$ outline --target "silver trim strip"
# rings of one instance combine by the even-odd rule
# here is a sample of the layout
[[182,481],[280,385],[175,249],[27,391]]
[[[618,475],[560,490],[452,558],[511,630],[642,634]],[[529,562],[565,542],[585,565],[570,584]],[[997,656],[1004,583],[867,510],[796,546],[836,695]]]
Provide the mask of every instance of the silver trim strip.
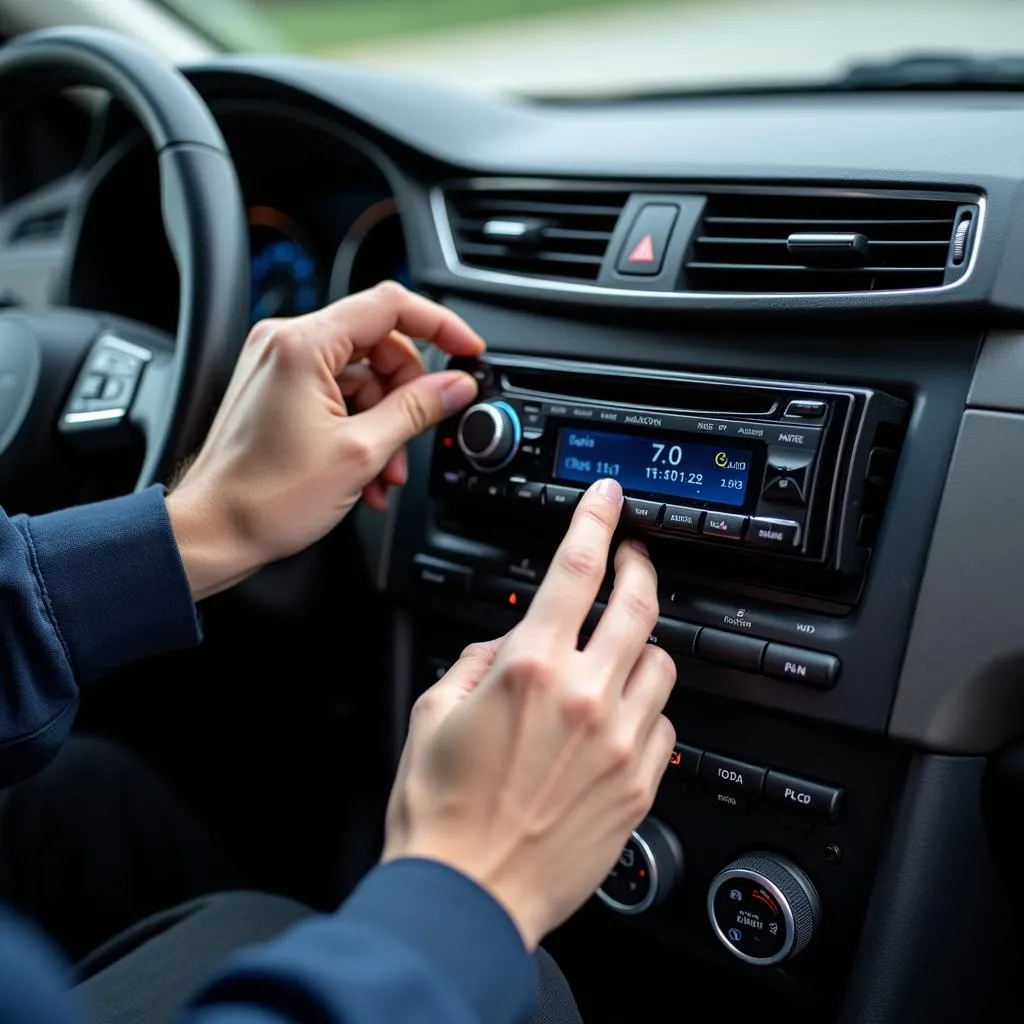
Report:
[[127,410],[123,408],[68,413],[63,417],[65,424],[80,424],[101,422],[122,419],[126,414]]
[[[871,301],[893,297],[946,294],[963,286],[973,273],[981,243],[986,217],[986,197],[976,193],[914,190],[799,188],[707,185],[657,185],[657,192],[671,191],[680,194],[710,195],[723,193],[876,198],[928,198],[974,204],[978,206],[977,223],[970,257],[961,277],[947,285],[910,289],[888,289],[873,291],[813,292],[737,292],[653,291],[560,281],[470,267],[460,261],[455,243],[443,188],[439,184],[430,190],[430,206],[446,267],[453,275],[482,283],[555,292],[570,296],[582,295],[650,300],[657,303],[683,300],[741,303],[767,300],[797,300],[806,305],[822,300],[853,298]],[[459,184],[480,190],[514,188],[526,190],[627,191],[638,193],[655,190],[654,185],[616,182],[570,182],[551,179],[494,179],[469,179]]]

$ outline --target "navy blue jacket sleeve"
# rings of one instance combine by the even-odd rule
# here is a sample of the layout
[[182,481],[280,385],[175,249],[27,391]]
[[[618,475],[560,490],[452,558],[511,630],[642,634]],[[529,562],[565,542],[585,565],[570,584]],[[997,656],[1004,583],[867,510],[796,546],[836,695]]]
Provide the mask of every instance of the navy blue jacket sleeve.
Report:
[[57,751],[69,731],[77,707],[79,686],[140,658],[192,645],[201,639],[198,620],[167,513],[161,486],[124,497],[41,516],[7,518],[0,510],[0,788],[38,770]]
[[276,941],[237,955],[195,1000],[184,1024],[490,1024],[523,1024],[538,1000],[536,968],[507,912],[487,892],[461,874],[439,863],[406,859],[381,866],[369,874],[338,913],[302,923]]
[[[536,969],[507,913],[488,893],[457,872],[433,862],[406,859],[373,870],[337,914],[308,920],[273,942],[237,954],[194,999],[181,1024],[523,1024],[538,1001]],[[66,977],[46,942],[12,917],[0,913],[0,1021],[11,1024],[86,1024],[87,1017],[62,990]]]

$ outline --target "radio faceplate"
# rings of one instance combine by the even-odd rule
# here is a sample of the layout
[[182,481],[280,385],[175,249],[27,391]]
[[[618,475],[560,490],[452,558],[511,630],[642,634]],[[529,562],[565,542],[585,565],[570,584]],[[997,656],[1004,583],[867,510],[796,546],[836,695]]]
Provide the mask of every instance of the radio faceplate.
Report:
[[663,541],[732,549],[797,564],[818,563],[849,574],[861,570],[868,549],[878,495],[872,495],[872,475],[881,465],[894,470],[897,453],[883,428],[887,424],[896,438],[907,404],[891,396],[871,390],[706,377],[501,356],[483,361],[454,359],[450,366],[471,372],[481,385],[477,405],[437,429],[430,491],[454,520],[477,520],[488,512],[508,521],[511,530],[528,532],[557,524],[560,529],[588,483],[608,475],[620,480],[626,493],[623,522]]

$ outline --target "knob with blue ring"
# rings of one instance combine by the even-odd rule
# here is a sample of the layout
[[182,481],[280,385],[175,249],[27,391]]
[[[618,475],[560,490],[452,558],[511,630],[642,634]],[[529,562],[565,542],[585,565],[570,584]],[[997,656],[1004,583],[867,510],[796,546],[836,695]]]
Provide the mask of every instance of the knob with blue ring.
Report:
[[465,411],[460,422],[457,436],[459,447],[466,459],[475,469],[485,472],[493,472],[509,464],[519,449],[522,438],[521,422],[515,409],[504,400],[477,403]]

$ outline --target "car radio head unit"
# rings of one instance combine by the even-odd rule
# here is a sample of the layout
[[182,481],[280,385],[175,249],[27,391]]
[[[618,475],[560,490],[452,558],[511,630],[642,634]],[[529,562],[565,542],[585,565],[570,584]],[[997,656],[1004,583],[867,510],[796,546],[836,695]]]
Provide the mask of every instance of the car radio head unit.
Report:
[[431,493],[455,522],[500,516],[509,530],[530,532],[563,521],[588,485],[604,476],[617,478],[626,494],[623,522],[667,541],[725,547],[856,572],[861,564],[872,508],[871,475],[885,451],[894,466],[896,453],[885,446],[905,416],[906,404],[893,396],[865,389],[720,378],[500,356],[485,361],[454,359],[450,366],[469,370],[481,385],[476,404],[438,428],[431,474]]

